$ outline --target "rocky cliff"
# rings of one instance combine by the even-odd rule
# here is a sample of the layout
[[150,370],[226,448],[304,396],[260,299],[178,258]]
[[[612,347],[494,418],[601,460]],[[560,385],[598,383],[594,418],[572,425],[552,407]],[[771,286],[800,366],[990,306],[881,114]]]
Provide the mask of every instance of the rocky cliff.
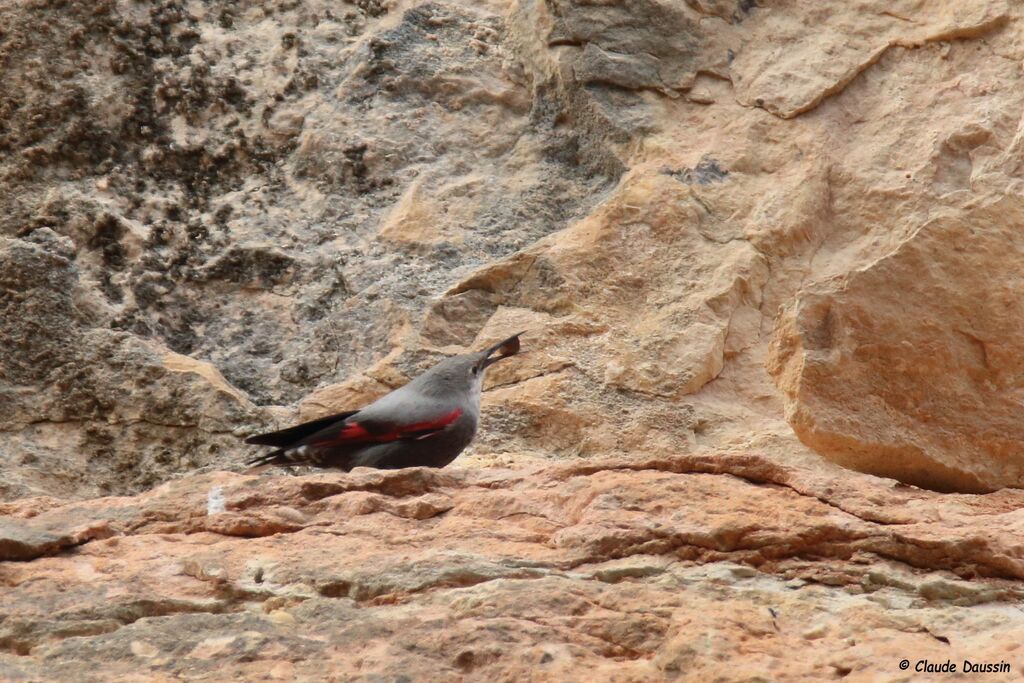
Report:
[[[0,6],[0,430],[0,587],[0,679],[96,679],[589,680],[899,678],[902,660],[960,661],[1007,662],[1015,678],[1024,672],[1019,646],[1024,472],[1024,323],[1024,8],[1008,0],[808,2],[762,0],[225,2],[21,1]],[[483,429],[474,447],[444,471],[243,474],[245,434],[353,406],[398,386],[439,358],[521,330],[526,354],[495,367],[484,395]]]

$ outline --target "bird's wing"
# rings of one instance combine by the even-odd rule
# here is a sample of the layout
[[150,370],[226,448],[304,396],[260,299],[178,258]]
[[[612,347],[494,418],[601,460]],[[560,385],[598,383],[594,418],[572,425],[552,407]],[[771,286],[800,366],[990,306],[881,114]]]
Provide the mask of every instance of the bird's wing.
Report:
[[307,422],[282,430],[255,435],[246,439],[246,443],[273,446],[281,448],[290,446],[301,440],[337,423],[343,422],[360,411],[348,411]]
[[360,419],[359,415],[354,415],[344,422],[328,426],[324,429],[302,440],[302,444],[314,447],[331,447],[369,443],[384,443],[404,439],[418,439],[427,438],[438,433],[457,420],[463,411],[457,408],[450,412],[436,418],[404,423],[380,418],[368,418]]

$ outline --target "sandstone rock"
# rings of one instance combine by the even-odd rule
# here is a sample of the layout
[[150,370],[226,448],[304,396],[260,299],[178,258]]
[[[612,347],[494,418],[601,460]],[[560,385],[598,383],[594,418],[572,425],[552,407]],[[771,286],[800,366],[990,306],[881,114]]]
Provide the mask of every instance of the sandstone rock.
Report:
[[792,6],[788,12],[756,11],[752,13],[749,42],[744,45],[730,66],[730,76],[741,100],[745,105],[762,107],[784,118],[791,118],[818,106],[823,99],[843,90],[853,79],[877,62],[886,51],[895,47],[914,48],[930,43],[983,36],[1003,26],[1008,18],[1008,8],[1004,0],[983,0],[976,2],[937,2],[922,6],[914,2],[880,3],[868,0],[827,8],[821,5]]
[[398,245],[429,249],[434,248],[441,242],[457,243],[461,240],[459,235],[447,234],[443,227],[444,217],[438,206],[426,195],[420,184],[414,182],[384,220],[379,235],[381,239]]
[[3,344],[5,472],[0,488],[8,498],[42,493],[81,494],[150,486],[184,469],[212,460],[221,449],[236,442],[231,431],[253,419],[253,404],[208,364],[163,350],[129,333],[93,327],[105,319],[105,309],[92,310],[75,264],[55,251],[51,242],[11,239],[0,244],[0,276],[3,280]]
[[[58,533],[100,519],[114,536],[29,562],[0,563],[5,586],[0,662],[6,676],[61,680],[87,661],[99,677],[206,674],[222,680],[273,670],[295,677],[406,675],[416,679],[455,676],[519,678],[541,669],[557,676],[651,680],[720,675],[723,658],[735,658],[738,677],[753,675],[757,667],[788,677],[818,678],[846,670],[862,676],[887,676],[910,646],[920,659],[951,652],[988,661],[1012,660],[1012,617],[998,603],[1019,598],[1024,562],[1007,510],[1024,504],[1018,493],[952,497],[820,467],[803,471],[754,454],[721,457],[602,461],[519,469],[370,471],[272,479],[223,473],[181,479],[134,498],[102,499],[48,509],[27,521]],[[225,501],[223,512],[205,505],[217,488]]]
[[1013,262],[1022,252],[1016,229],[999,227],[1024,219],[1024,204],[1016,196],[979,204],[958,215],[938,216],[924,224],[886,257],[851,275],[805,289],[778,333],[777,371],[790,399],[789,420],[805,443],[843,464],[938,490],[981,491],[1024,484],[1024,433],[1018,425],[1022,381],[1021,364],[1016,353],[1024,310],[1018,310],[1014,293],[1023,283]]
[[[0,679],[30,680],[194,678],[604,680],[896,678],[900,658],[1005,660],[1021,676],[1016,610],[1022,579],[1016,301],[1024,142],[1024,13],[1006,1],[805,3],[734,0],[559,2],[151,3],[116,2],[0,6],[5,87],[0,95],[0,542]],[[523,330],[524,353],[495,367],[484,390],[482,431],[470,450],[445,471],[241,475],[247,433],[355,407],[405,382],[436,360]]]
[[[127,3],[72,3],[59,15],[40,22],[34,10],[19,6],[3,8],[3,53],[14,78],[0,105],[5,121],[0,172],[10,187],[0,200],[4,257],[4,402],[5,463],[25,461],[29,469],[0,484],[4,498],[41,492],[84,495],[136,491],[194,466],[226,465],[224,433],[252,430],[282,410],[256,412],[254,404],[291,404],[317,387],[342,381],[408,345],[410,322],[466,271],[562,227],[612,178],[575,167],[573,137],[532,116],[534,85],[507,44],[499,13],[442,3],[399,8],[371,1],[343,9],[321,4],[274,11],[223,3],[198,8],[168,0],[148,14]],[[228,424],[147,410],[136,386],[170,392],[157,360],[171,353],[211,364],[233,390],[189,372],[168,375],[192,377],[175,410],[244,398]],[[86,348],[116,357],[121,344],[154,360],[119,364],[119,378],[106,377]],[[75,411],[54,409],[46,384],[56,366],[77,379],[61,390]],[[436,358],[410,355],[393,374],[405,378]]]

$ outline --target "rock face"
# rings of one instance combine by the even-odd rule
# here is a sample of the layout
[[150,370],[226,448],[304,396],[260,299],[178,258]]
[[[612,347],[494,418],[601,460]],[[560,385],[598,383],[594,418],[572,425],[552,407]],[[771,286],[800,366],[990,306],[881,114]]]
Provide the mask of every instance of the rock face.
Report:
[[870,267],[842,278],[806,287],[778,330],[779,374],[791,400],[789,419],[805,443],[847,465],[938,490],[989,490],[1024,480],[1024,429],[1018,421],[1024,387],[1024,363],[1015,351],[1024,340],[1024,303],[1016,294],[1024,284],[1024,275],[1011,263],[1024,255],[1024,242],[1009,224],[1024,219],[1024,200],[1012,196],[984,201],[960,213],[935,216]]
[[[622,165],[600,150],[582,162],[578,132],[555,121],[563,110],[555,90],[545,95],[506,43],[507,25],[496,12],[445,4],[393,9],[376,2],[246,6],[225,2],[197,7],[170,0],[145,9],[128,2],[11,5],[0,11],[5,30],[1,58],[17,80],[1,94],[0,173],[8,190],[0,196],[5,366],[0,392],[14,395],[3,428],[14,434],[5,458],[28,468],[4,477],[3,496],[139,491],[174,473],[209,464],[227,466],[238,459],[219,432],[253,429],[261,419],[253,406],[293,402],[318,387],[365,369],[397,347],[422,348],[414,328],[428,303],[474,267],[517,250],[583,214],[613,182]],[[159,359],[133,367],[105,361],[121,343],[145,348],[158,359],[169,351],[210,363],[226,381],[192,377],[193,387],[154,406],[138,389],[164,385]],[[181,414],[226,401],[231,417],[212,426]],[[440,356],[436,348],[429,355],[398,358],[398,382]],[[126,409],[148,426],[124,440]],[[55,464],[73,450],[92,467]],[[42,483],[52,475],[75,484]]]
[[[251,2],[23,1],[0,6],[0,417],[0,586],[0,679],[69,680],[87,663],[106,679],[247,678],[487,679],[601,679],[897,677],[899,659],[1004,661],[1022,673],[1014,632],[1024,554],[1017,540],[1024,472],[1021,270],[1024,205],[1024,7],[1005,0],[808,2],[731,0]],[[522,331],[526,352],[490,372],[477,443],[448,470],[258,477],[242,473],[246,434],[356,406],[399,385],[444,356]]]
[[1024,618],[1001,603],[1022,599],[1020,546],[1022,493],[951,497],[867,476],[783,466],[764,456],[721,454],[715,457],[683,456],[662,460],[597,460],[532,468],[393,471],[273,478],[214,473],[171,482],[140,496],[65,504],[37,500],[8,506],[9,518],[0,529],[0,551],[8,558],[35,560],[0,564],[6,597],[0,608],[0,672],[5,680],[69,680],[87,665],[110,679],[323,680],[364,679],[589,680],[762,679],[819,680],[856,673],[862,679],[896,679],[901,658],[944,662],[948,658],[1007,664],[1008,678],[1024,674],[1016,634]]

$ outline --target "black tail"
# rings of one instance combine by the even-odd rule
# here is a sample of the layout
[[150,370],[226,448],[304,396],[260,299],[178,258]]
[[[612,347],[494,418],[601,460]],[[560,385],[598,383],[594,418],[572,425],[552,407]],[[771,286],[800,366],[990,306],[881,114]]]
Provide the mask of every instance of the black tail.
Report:
[[280,448],[286,448],[311,435],[335,423],[340,422],[357,413],[359,411],[349,411],[321,418],[281,430],[255,435],[247,438],[245,442],[250,444],[274,446]]
[[270,453],[259,456],[245,462],[246,466],[260,466],[270,464],[283,464],[290,462],[285,455],[285,449],[278,449]]

